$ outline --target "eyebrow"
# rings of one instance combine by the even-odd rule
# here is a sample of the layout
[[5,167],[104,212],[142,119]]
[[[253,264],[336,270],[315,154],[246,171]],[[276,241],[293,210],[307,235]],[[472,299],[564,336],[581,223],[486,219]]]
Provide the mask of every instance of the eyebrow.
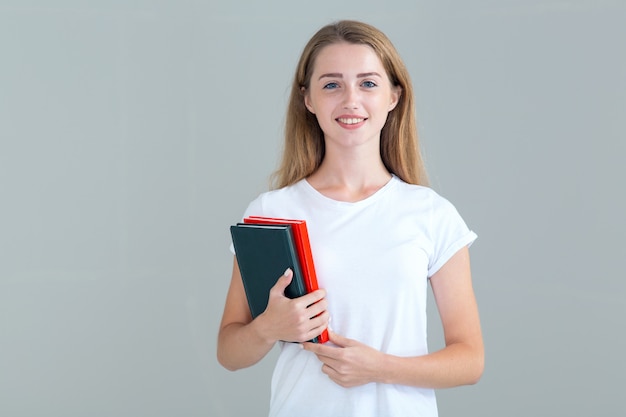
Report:
[[[320,80],[323,78],[343,78],[343,74],[339,73],[326,73],[328,74],[323,74],[317,79]],[[382,78],[382,77],[379,73],[375,72],[366,72],[368,73],[363,73],[357,74],[357,78],[363,78],[375,76]]]

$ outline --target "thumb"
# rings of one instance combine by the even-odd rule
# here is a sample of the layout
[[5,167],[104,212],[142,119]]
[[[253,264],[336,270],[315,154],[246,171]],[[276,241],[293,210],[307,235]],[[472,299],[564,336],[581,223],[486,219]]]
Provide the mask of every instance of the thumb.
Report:
[[284,292],[287,287],[291,282],[293,277],[293,271],[289,268],[287,268],[282,276],[279,277],[276,283],[272,289],[275,291],[281,293],[279,294],[284,294]]
[[329,337],[329,341],[338,346],[339,347],[347,347],[353,344],[353,340],[345,337],[336,333],[329,329],[328,331]]

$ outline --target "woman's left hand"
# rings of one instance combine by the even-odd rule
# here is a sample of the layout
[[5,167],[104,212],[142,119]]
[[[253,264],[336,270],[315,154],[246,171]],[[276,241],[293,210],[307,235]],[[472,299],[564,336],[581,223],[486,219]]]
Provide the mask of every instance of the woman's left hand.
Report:
[[381,382],[381,372],[383,368],[383,362],[384,354],[381,352],[355,340],[344,337],[329,330],[329,342],[335,345],[310,343],[303,343],[303,348],[316,354],[319,359],[323,364],[322,371],[329,376],[330,379],[339,385],[346,388],[362,385],[372,382]]

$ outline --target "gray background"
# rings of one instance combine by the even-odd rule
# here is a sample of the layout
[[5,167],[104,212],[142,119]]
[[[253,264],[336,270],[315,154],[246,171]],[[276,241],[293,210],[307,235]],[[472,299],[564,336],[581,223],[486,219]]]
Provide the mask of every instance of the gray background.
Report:
[[[254,2],[182,0],[1,0],[0,17],[0,416],[261,416],[266,414],[274,352],[252,369],[231,373],[220,368],[215,358],[216,334],[232,266],[227,226],[238,220],[248,202],[267,187],[267,178],[278,160],[286,99],[295,63],[306,41],[320,26],[339,18],[357,18],[375,24],[390,36],[408,65],[415,84],[420,136],[434,188],[452,201],[480,237],[472,249],[473,271],[486,342],[487,367],[479,385],[438,392],[441,415],[488,416],[623,415],[626,367],[624,325],[626,205],[624,194],[626,135],[626,3],[622,0],[498,0]],[[436,309],[430,308],[431,348],[442,346]]]

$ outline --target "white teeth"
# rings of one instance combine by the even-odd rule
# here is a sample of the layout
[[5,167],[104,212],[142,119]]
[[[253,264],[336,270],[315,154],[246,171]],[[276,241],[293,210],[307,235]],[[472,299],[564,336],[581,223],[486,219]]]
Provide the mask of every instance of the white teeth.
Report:
[[365,119],[359,118],[339,118],[338,120],[342,123],[351,125],[352,124],[356,124],[361,122]]

